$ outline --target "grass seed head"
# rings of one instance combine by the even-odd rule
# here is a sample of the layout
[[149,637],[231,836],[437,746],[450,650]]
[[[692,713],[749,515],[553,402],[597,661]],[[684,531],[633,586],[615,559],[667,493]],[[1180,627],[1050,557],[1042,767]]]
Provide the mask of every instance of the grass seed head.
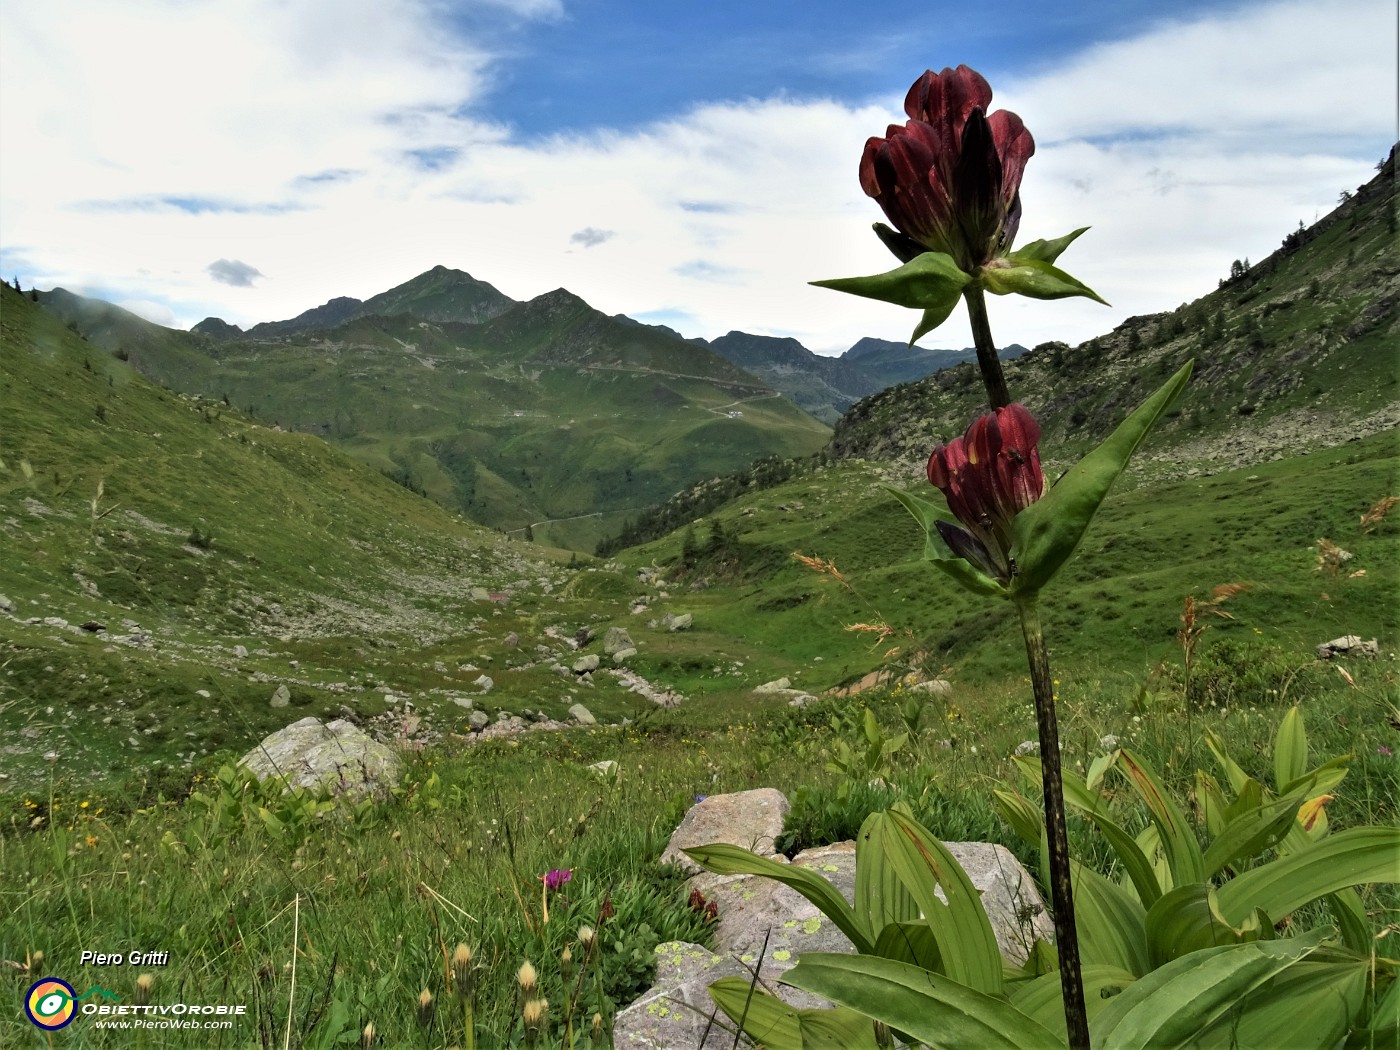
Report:
[[142,1006],[148,1005],[154,981],[152,974],[140,974],[135,983],[135,1003]]

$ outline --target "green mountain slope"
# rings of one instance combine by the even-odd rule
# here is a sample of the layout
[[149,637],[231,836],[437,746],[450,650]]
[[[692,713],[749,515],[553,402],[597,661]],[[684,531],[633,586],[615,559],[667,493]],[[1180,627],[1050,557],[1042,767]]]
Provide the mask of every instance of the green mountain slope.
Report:
[[[336,712],[345,703],[366,717],[384,714],[383,696],[366,690],[384,672],[378,646],[405,645],[401,668],[386,680],[399,688],[466,690],[477,674],[457,671],[486,644],[484,625],[501,606],[553,608],[566,554],[516,542],[446,512],[316,438],[263,427],[221,403],[164,391],[7,287],[0,302],[0,590],[0,726],[10,744],[3,769],[13,777],[44,768],[41,755],[53,749],[70,771],[128,770],[159,758],[172,763],[223,747],[242,748],[295,717]],[[268,698],[279,681],[291,686],[292,711],[271,709]]]
[[264,421],[324,437],[403,484],[486,524],[559,546],[588,551],[630,513],[658,502],[698,479],[743,468],[759,456],[806,456],[826,444],[828,428],[710,350],[657,329],[607,317],[563,289],[511,307],[480,323],[427,318],[474,316],[501,306],[482,283],[441,267],[356,308],[355,318],[334,328],[291,331],[269,339],[217,339],[163,329],[111,307],[57,291],[40,297],[57,315],[127,357],[152,379],[179,391],[223,399]]
[[[1334,444],[1400,424],[1400,384],[1395,347],[1400,346],[1400,238],[1397,233],[1394,153],[1376,177],[1314,226],[1289,234],[1278,251],[1194,302],[1168,313],[1131,318],[1112,332],[1073,348],[1060,343],[1043,344],[1005,367],[1010,390],[1036,414],[1048,439],[1073,451],[1096,440],[1188,358],[1197,362],[1191,386],[1158,430],[1159,447],[1173,450],[1163,468],[1202,469],[1239,465]],[[912,462],[924,460],[935,443],[958,435],[985,406],[983,384],[970,364],[876,394],[853,407],[836,428],[831,449],[836,456]]]

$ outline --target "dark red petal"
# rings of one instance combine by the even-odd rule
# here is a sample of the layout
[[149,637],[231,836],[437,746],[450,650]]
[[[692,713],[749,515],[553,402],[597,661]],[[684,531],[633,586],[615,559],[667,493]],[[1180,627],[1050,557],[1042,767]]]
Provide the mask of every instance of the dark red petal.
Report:
[[925,244],[937,239],[941,228],[947,222],[948,202],[936,189],[929,175],[936,156],[927,126],[912,122],[904,128],[891,127],[888,139],[873,149],[867,143],[867,158],[862,163],[863,186],[873,184],[878,191],[872,194],[894,226],[902,232]]
[[911,87],[905,99],[905,110],[909,117],[954,132],[958,132],[974,107],[989,107],[993,92],[985,78],[965,65],[960,65],[956,70],[947,68],[937,74],[927,70]]
[[967,246],[970,257],[962,261],[967,265],[979,265],[991,258],[994,238],[999,234],[1005,207],[1001,199],[1002,167],[988,123],[981,109],[974,109],[963,128],[962,147],[952,176],[952,190],[956,205],[956,219]]
[[1040,437],[1040,428],[1033,415],[1021,403],[1014,403],[996,409],[996,415],[1003,444],[1008,447],[1014,448],[1024,453],[1035,448]]
[[970,426],[965,436],[969,464],[979,469],[983,469],[993,464],[1003,445],[1003,440],[997,414],[990,413],[980,417]]
[[1002,166],[1002,193],[1004,205],[1009,208],[1018,190],[1026,164],[1035,151],[1034,139],[1019,117],[1013,112],[1003,110],[992,114],[988,121]]

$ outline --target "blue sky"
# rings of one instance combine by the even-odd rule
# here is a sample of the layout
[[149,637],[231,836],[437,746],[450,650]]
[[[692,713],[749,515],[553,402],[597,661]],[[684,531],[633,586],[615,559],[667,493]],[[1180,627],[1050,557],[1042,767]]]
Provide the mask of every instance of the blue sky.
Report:
[[[1396,8],[1390,0],[1134,3],[856,5],[829,1],[665,4],[594,0],[100,0],[0,1],[0,274],[113,300],[161,323],[184,328],[212,314],[241,325],[291,316],[340,294],[365,298],[439,264],[461,268],[522,300],[564,285],[598,306],[712,338],[732,329],[796,337],[816,351],[837,354],[861,337],[907,338],[912,313],[810,287],[808,280],[884,270],[891,260],[868,230],[880,210],[860,192],[855,173],[864,141],[898,119],[906,87],[926,68],[968,63],[990,79],[997,107],[1019,112],[1038,142],[1023,183],[1022,241],[1092,225],[1061,261],[1114,304],[993,300],[993,329],[1000,342],[1082,341],[1134,315],[1172,308],[1211,289],[1235,258],[1264,256],[1300,221],[1310,222],[1369,176],[1396,136]],[[967,322],[958,314],[924,344],[967,346]]]

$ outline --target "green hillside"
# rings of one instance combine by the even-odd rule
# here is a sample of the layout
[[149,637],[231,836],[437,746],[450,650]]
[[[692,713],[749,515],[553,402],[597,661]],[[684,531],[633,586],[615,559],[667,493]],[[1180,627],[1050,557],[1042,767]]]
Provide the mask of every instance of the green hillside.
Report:
[[391,316],[365,315],[330,329],[300,330],[271,339],[213,338],[163,329],[110,306],[56,291],[42,297],[45,306],[98,344],[124,355],[145,374],[173,389],[226,401],[261,421],[325,438],[406,486],[488,525],[555,546],[591,551],[600,537],[618,529],[625,518],[701,478],[737,470],[763,455],[806,456],[823,446],[829,429],[717,354],[658,330],[604,316],[561,288],[478,323],[422,319],[469,308],[479,295],[479,282],[462,291],[462,274],[434,271],[378,299]]

